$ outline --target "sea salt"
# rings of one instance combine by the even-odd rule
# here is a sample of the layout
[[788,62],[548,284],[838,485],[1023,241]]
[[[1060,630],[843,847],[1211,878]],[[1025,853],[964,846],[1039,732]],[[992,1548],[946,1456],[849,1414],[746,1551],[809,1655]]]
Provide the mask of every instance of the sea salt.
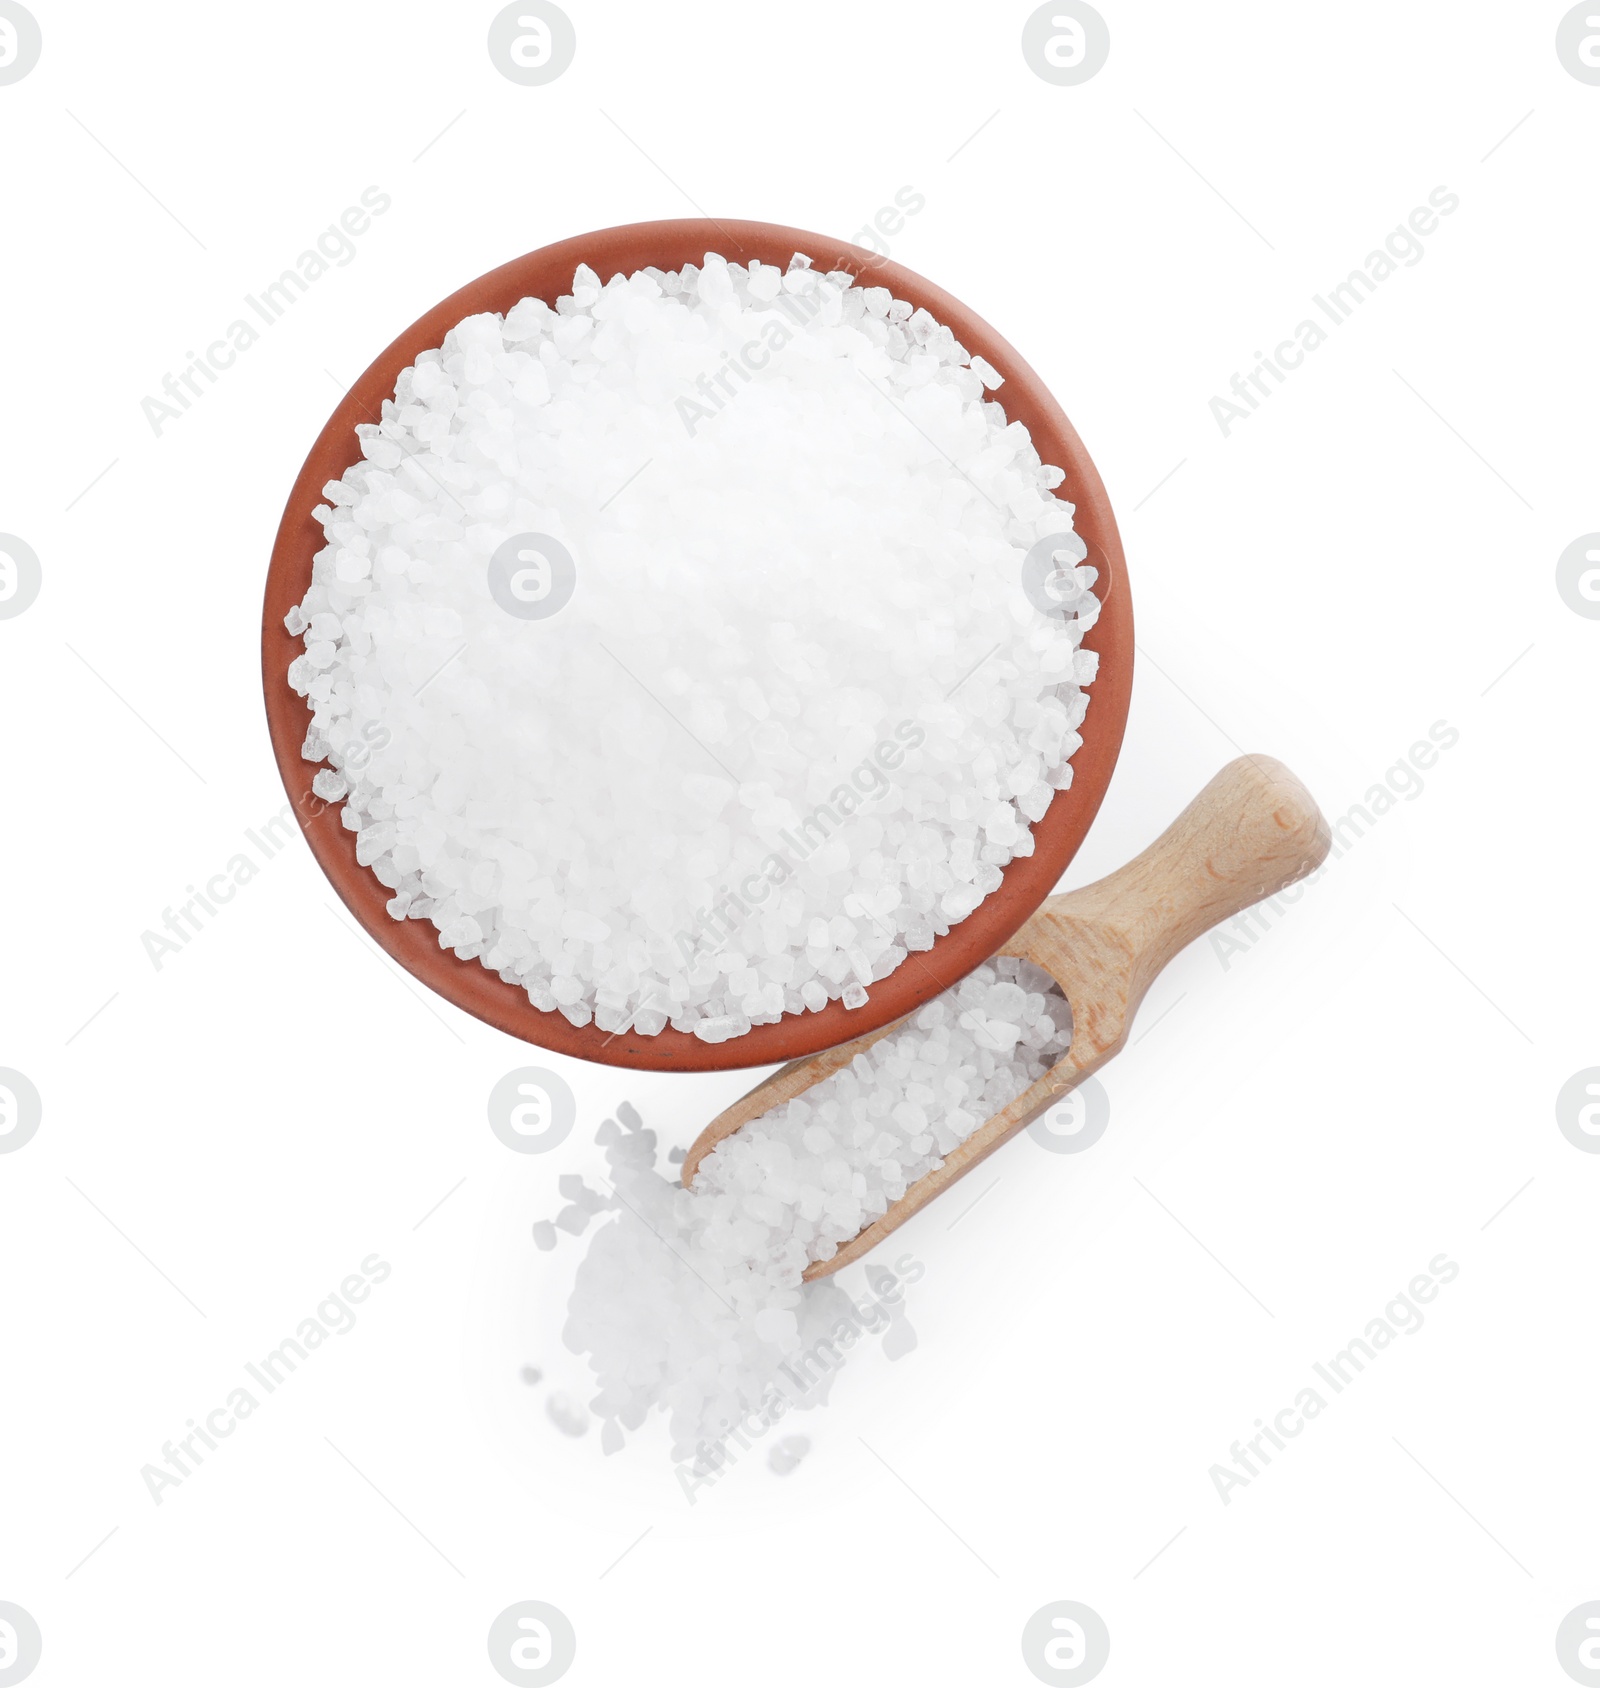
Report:
[[[601,278],[580,266],[570,295],[467,318],[402,374],[379,422],[358,427],[363,460],[324,489],[312,586],[284,623],[306,643],[288,676],[313,709],[303,752],[355,838],[358,858],[390,892],[393,917],[431,922],[441,946],[481,963],[572,1024],[656,1034],[669,1024],[715,1043],[836,1000],[859,1009],[879,982],[970,914],[1033,843],[1031,829],[1070,777],[1095,665],[1079,644],[1100,610],[1055,469],[988,393],[1001,379],[927,312],[797,257],[785,273],[708,254],[702,267]],[[1021,589],[1023,558],[1052,536],[1054,610]]]
[[785,1436],[773,1445],[768,1455],[768,1465],[775,1475],[785,1476],[791,1474],[799,1465],[810,1450],[810,1440],[802,1436]]
[[[856,1302],[835,1277],[803,1283],[806,1266],[828,1259],[991,1116],[1004,1108],[1061,1058],[1071,1039],[1071,1011],[1053,980],[1025,961],[999,957],[920,1010],[830,1078],[726,1137],[701,1163],[690,1189],[657,1168],[657,1139],[627,1104],[599,1128],[610,1185],[605,1195],[583,1189],[582,1205],[599,1216],[577,1270],[563,1335],[568,1348],[586,1357],[598,1391],[587,1405],[604,1423],[601,1446],[614,1450],[657,1409],[669,1417],[673,1454],[686,1488],[713,1478],[733,1452],[729,1441],[824,1400],[844,1356],[864,1335],[878,1337],[890,1359],[911,1351],[917,1341],[904,1311],[905,1255],[867,1263],[867,1297]],[[542,1221],[534,1227],[540,1248],[555,1245],[555,1231]],[[577,1195],[582,1180],[563,1177],[562,1195]]]
[[550,1397],[546,1403],[547,1415],[562,1433],[575,1438],[583,1436],[589,1428],[589,1414],[582,1403],[563,1393],[558,1392]]

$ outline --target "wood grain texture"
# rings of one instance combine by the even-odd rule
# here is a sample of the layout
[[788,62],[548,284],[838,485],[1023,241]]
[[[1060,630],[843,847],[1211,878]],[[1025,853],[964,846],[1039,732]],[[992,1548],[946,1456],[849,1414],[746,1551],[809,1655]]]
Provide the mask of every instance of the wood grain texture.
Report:
[[[1282,763],[1263,755],[1245,755],[1225,766],[1157,840],[1119,871],[1078,891],[1048,899],[998,953],[1027,959],[1052,974],[1073,1009],[1072,1041],[1062,1060],[1004,1110],[993,1116],[834,1256],[807,1269],[806,1280],[826,1276],[863,1255],[1114,1056],[1123,1047],[1140,1003],[1159,972],[1177,953],[1212,927],[1302,878],[1325,860],[1331,840],[1327,823],[1307,789]],[[852,1042],[783,1067],[715,1119],[693,1144],[684,1162],[683,1183],[689,1186],[704,1156],[731,1132],[824,1079],[896,1027],[891,1024]]]

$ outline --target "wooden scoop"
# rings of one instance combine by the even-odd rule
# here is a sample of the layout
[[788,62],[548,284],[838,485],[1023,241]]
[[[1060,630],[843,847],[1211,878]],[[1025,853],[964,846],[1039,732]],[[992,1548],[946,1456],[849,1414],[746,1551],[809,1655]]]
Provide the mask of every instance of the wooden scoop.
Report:
[[[1246,755],[1225,766],[1157,840],[1122,869],[1082,889],[1048,899],[998,953],[1026,959],[1051,974],[1073,1010],[1071,1044],[1062,1060],[1012,1103],[984,1123],[830,1259],[813,1263],[803,1275],[808,1280],[828,1275],[863,1255],[1122,1049],[1139,1004],[1156,976],[1174,955],[1214,926],[1300,879],[1323,862],[1331,843],[1328,825],[1308,791],[1284,765],[1268,756]],[[697,1139],[686,1157],[681,1180],[689,1187],[702,1160],[723,1138],[844,1067],[861,1051],[893,1032],[904,1019],[850,1042],[784,1066],[716,1118]]]

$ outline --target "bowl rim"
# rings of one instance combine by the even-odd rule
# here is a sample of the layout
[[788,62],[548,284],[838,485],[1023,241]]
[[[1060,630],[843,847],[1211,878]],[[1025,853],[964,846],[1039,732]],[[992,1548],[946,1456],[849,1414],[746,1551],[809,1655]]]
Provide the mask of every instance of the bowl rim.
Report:
[[[922,276],[872,251],[814,232],[766,222],[696,217],[627,224],[570,237],[522,255],[470,281],[419,317],[378,355],[340,400],[313,444],[289,494],[272,549],[262,608],[262,680],[269,734],[292,811],[322,871],[358,923],[406,972],[462,1010],[524,1042],[591,1062],[646,1070],[709,1071],[771,1065],[819,1052],[898,1020],[949,987],[1000,949],[1050,893],[1085,838],[1104,797],[1123,741],[1131,693],[1134,650],[1132,607],[1121,540],[1105,486],[1076,431],[1043,382],[1009,343],[971,309]],[[1082,642],[1101,656],[1069,788],[1057,792],[1033,833],[1035,852],[1005,867],[1001,886],[927,951],[914,952],[887,977],[871,986],[865,1006],[849,1011],[838,1000],[714,1045],[670,1026],[655,1036],[574,1026],[557,1010],[545,1011],[481,963],[441,948],[431,921],[392,918],[385,908],[390,893],[355,856],[355,835],[341,823],[338,803],[317,798],[310,783],[323,766],[300,756],[311,710],[288,684],[285,671],[304,646],[283,624],[310,584],[313,557],[326,541],[312,514],[325,485],[359,460],[356,424],[377,422],[401,372],[468,314],[506,310],[527,295],[553,300],[570,289],[575,267],[585,262],[605,279],[650,265],[671,271],[712,251],[740,263],[755,258],[784,267],[795,252],[809,256],[817,270],[840,270],[930,311],[973,355],[985,358],[1004,378],[996,396],[1009,420],[1023,420],[1042,459],[1065,472],[1058,494],[1075,504],[1074,524],[1099,572],[1100,617]]]

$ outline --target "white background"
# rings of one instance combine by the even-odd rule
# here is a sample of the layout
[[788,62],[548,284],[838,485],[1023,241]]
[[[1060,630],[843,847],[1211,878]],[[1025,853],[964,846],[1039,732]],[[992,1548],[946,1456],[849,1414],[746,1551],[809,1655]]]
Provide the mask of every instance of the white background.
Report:
[[[39,600],[0,628],[8,926],[0,1053],[45,1099],[38,1136],[0,1163],[0,1591],[41,1625],[40,1683],[492,1683],[487,1627],[512,1601],[550,1601],[577,1629],[573,1682],[1027,1682],[1020,1632],[1047,1601],[1084,1601],[1110,1628],[1109,1684],[1560,1683],[1555,1626],[1600,1591],[1593,1337],[1600,1165],[1556,1129],[1557,1090],[1600,1058],[1594,980],[1595,712],[1600,628],[1557,595],[1556,557],[1599,523],[1594,159],[1600,97],[1557,61],[1558,5],[1355,1],[1338,7],[1105,1],[1111,59],[1082,87],[1048,86],[1022,60],[1024,7],[571,3],[577,60],[547,88],[514,86],[488,60],[489,5],[121,6],[36,0],[44,57],[0,98],[4,398],[0,402],[0,523],[41,555]],[[1160,980],[1107,1082],[1111,1128],[1087,1153],[1049,1155],[1024,1137],[901,1234],[927,1270],[908,1298],[916,1352],[851,1362],[790,1477],[754,1455],[688,1505],[654,1424],[613,1458],[554,1429],[545,1399],[585,1379],[558,1336],[576,1245],[540,1256],[527,1234],[619,1099],[681,1145],[754,1076],[642,1076],[543,1057],[426,996],[356,931],[298,839],[157,972],[140,939],[283,804],[264,726],[256,648],[264,570],[284,496],[339,391],[423,309],[494,264],[582,230],[703,210],[851,235],[908,184],[927,202],[888,245],[1010,337],[1056,392],[1101,467],[1126,538],[1141,645],[1128,738],[1104,811],[1066,883],[1084,883],[1133,855],[1238,748],[1280,755],[1341,815],[1441,720],[1460,740],[1294,907],[1229,966],[1202,940]],[[326,1346],[158,1508],[139,1474],[374,1250],[394,1267],[350,1333]],[[154,435],[139,404],[374,183],[393,207],[181,420]],[[1224,1506],[1208,1473],[1443,1250],[1460,1276],[1274,1464]],[[1287,384],[1225,438],[1208,404],[1441,185],[1461,206]],[[557,1067],[578,1093],[580,1128],[558,1154],[517,1157],[486,1126],[489,1087],[528,1061]]]

